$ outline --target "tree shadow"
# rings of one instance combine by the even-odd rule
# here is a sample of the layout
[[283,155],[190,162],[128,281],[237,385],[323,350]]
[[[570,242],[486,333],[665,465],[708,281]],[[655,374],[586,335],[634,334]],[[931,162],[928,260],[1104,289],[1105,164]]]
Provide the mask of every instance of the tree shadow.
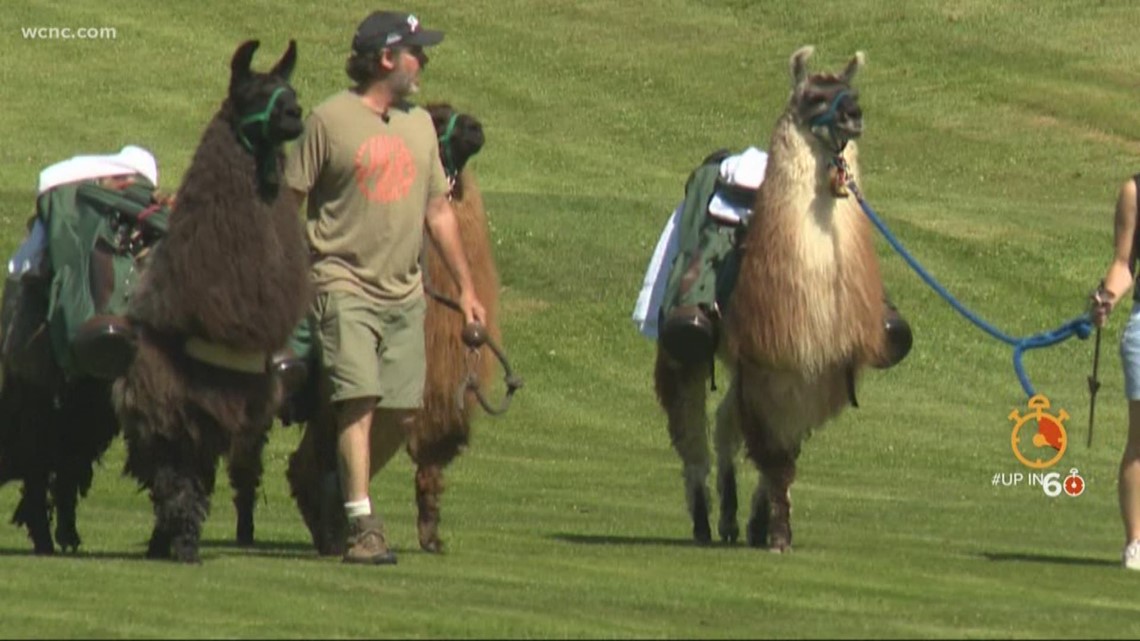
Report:
[[1114,567],[1119,566],[1119,561],[1105,559],[1103,558],[1079,557],[1059,555],[1012,553],[1001,553],[985,552],[981,554],[988,560],[995,562],[1014,562],[1047,563],[1061,565],[1109,566]]

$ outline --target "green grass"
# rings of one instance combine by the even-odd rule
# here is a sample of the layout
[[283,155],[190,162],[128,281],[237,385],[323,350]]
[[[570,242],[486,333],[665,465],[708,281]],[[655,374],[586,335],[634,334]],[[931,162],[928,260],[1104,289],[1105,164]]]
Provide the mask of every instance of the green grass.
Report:
[[[1110,258],[1112,209],[1118,185],[1140,166],[1134,5],[1129,0],[760,2],[699,0],[425,0],[414,7],[426,27],[448,31],[424,75],[424,100],[448,100],[484,120],[489,143],[473,163],[485,192],[503,284],[505,346],[527,384],[505,418],[480,420],[471,450],[450,467],[444,506],[445,556],[423,555],[416,545],[411,466],[402,456],[376,478],[373,493],[401,559],[395,568],[356,568],[316,558],[286,490],[283,462],[300,438],[295,427],[272,432],[255,550],[232,546],[234,519],[223,477],[204,533],[203,566],[185,567],[142,560],[152,516],[148,498],[121,474],[122,442],[114,444],[79,515],[84,544],[76,557],[34,558],[22,530],[0,526],[0,637],[1135,637],[1140,635],[1138,581],[1118,568],[1121,537],[1114,478],[1126,427],[1118,346],[1124,312],[1104,332],[1095,444],[1085,447],[1091,341],[1074,341],[1026,355],[1033,384],[1069,413],[1070,450],[1057,470],[1078,467],[1089,485],[1083,497],[1049,499],[1037,488],[991,486],[992,475],[1020,468],[1009,449],[1010,410],[1026,408],[1006,348],[961,319],[880,241],[884,277],[916,332],[916,349],[901,366],[864,377],[860,403],[806,443],[794,491],[796,550],[781,557],[739,546],[692,547],[680,476],[651,387],[652,349],[628,320],[652,247],[694,164],[715,148],[764,145],[789,90],[787,58],[800,44],[816,44],[815,67],[836,68],[861,48],[869,61],[857,79],[868,124],[861,155],[866,196],[904,243],[962,302],[1012,335],[1048,330],[1077,314]],[[300,49],[294,81],[307,108],[344,85],[343,62],[352,29],[366,10],[359,3],[227,2],[117,4],[92,1],[21,3],[4,9],[0,164],[0,253],[10,254],[20,239],[41,167],[76,153],[110,153],[131,142],[157,153],[163,186],[176,186],[205,123],[223,97],[231,52],[245,37],[263,40],[253,65],[266,69],[295,37]],[[33,41],[18,34],[27,26],[114,26],[114,41]],[[15,508],[20,489],[0,487],[0,514]],[[745,505],[756,475],[746,464],[740,497]]]

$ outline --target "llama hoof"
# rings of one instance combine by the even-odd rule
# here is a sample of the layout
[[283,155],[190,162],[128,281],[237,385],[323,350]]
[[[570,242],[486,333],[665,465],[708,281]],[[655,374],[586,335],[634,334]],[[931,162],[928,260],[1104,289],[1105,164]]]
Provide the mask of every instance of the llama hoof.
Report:
[[436,554],[441,554],[444,548],[443,543],[440,539],[435,538],[433,539],[425,540],[421,539],[420,544],[422,550],[429,553]]
[[711,529],[709,524],[708,511],[708,505],[705,494],[702,490],[697,490],[694,495],[692,503],[693,537],[696,543],[700,545],[707,545],[711,543],[712,539]]
[[710,545],[712,540],[711,530],[706,518],[703,522],[694,522],[693,531],[693,537],[695,542],[699,545]]
[[781,553],[791,552],[792,544],[790,528],[780,532],[773,532],[768,546],[768,550],[773,553]]
[[163,560],[170,558],[171,548],[171,543],[170,538],[159,533],[155,532],[148,543],[148,547],[145,555],[147,559],[158,560]]
[[443,543],[438,534],[438,528],[435,522],[431,521],[418,522],[418,536],[421,549],[426,552],[436,554],[443,552]]
[[768,545],[769,551],[781,553],[791,551],[792,543],[792,532],[789,521],[778,514],[773,517],[773,523],[770,529],[770,539]]
[[735,520],[731,521],[722,521],[718,526],[718,532],[723,543],[736,543],[739,537],[739,525]]
[[769,520],[766,509],[754,516],[749,520],[746,532],[746,539],[749,546],[757,548],[766,546],[768,542],[769,524]]
[[47,556],[54,555],[56,552],[55,545],[50,543],[46,545],[35,543],[34,546],[34,554],[38,556]]
[[196,541],[182,541],[176,540],[172,546],[173,558],[176,562],[187,564],[201,564],[198,548]]
[[236,529],[235,538],[236,544],[241,547],[252,547],[255,542],[253,523],[241,518],[240,517]]
[[80,537],[77,531],[73,528],[67,529],[57,528],[55,535],[56,544],[65,552],[69,551],[76,552],[81,543]]

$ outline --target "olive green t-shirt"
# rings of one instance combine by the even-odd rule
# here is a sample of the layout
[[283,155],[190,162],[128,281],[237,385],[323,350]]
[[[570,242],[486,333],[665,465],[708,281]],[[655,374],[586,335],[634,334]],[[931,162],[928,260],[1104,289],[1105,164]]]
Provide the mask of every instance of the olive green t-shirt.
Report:
[[363,104],[356,93],[348,90],[334,95],[315,108],[306,120],[305,131],[286,156],[285,179],[290,188],[307,193],[307,236],[313,256],[312,277],[317,291],[349,291],[383,304],[399,304],[423,293],[419,259],[422,246],[426,205],[431,197],[444,195],[449,187],[439,157],[436,133],[429,112],[411,104],[390,107],[387,121]]

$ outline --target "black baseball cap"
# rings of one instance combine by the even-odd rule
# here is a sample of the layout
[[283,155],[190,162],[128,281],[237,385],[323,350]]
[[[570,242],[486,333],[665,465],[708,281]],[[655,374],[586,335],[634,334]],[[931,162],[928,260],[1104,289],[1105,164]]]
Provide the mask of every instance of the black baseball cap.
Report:
[[408,13],[389,11],[376,11],[365,18],[357,28],[352,43],[352,49],[358,53],[368,53],[378,51],[386,47],[407,46],[429,46],[437,44],[444,38],[444,32],[422,29],[416,16]]

